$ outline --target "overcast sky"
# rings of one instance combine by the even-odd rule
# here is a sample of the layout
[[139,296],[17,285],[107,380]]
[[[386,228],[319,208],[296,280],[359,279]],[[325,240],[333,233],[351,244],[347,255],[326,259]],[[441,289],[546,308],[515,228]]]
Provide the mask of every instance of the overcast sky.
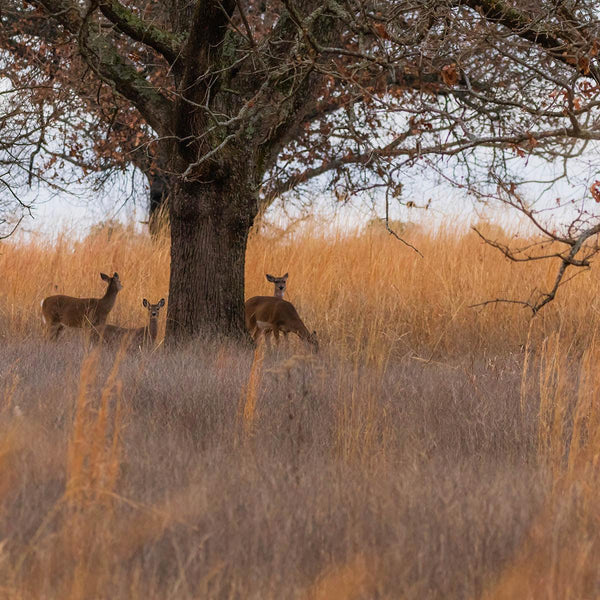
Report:
[[[22,224],[22,231],[51,236],[66,229],[79,236],[86,234],[90,226],[108,219],[117,219],[123,222],[141,224],[146,218],[146,190],[144,177],[133,178],[130,172],[119,185],[99,193],[84,189],[71,188],[71,194],[53,192],[42,184],[21,196],[26,201],[32,203],[33,218],[26,218]],[[406,178],[402,200],[411,200],[421,207],[431,199],[431,208],[427,210],[411,209],[394,204],[391,208],[391,218],[434,227],[451,224],[464,225],[487,217],[509,227],[515,223],[515,215],[498,207],[480,205],[462,191],[440,181],[439,176],[425,172],[409,173]],[[569,163],[569,180],[564,179],[550,186],[542,182],[554,178],[563,168],[561,164],[550,165],[523,159],[523,171],[529,179],[538,180],[526,186],[526,196],[531,201],[537,200],[539,206],[554,206],[555,199],[585,201],[587,207],[596,208],[589,194],[589,185],[600,176],[594,169],[596,149],[591,149],[582,158]],[[314,185],[317,211],[321,217],[326,216],[328,222],[335,220],[341,227],[356,227],[375,216],[384,217],[385,203],[382,194],[353,198],[348,206],[339,206],[327,191],[319,191],[318,183]],[[269,216],[282,224],[286,218],[277,207]],[[298,215],[297,211],[290,209],[290,215]],[[136,190],[132,198],[132,186]]]

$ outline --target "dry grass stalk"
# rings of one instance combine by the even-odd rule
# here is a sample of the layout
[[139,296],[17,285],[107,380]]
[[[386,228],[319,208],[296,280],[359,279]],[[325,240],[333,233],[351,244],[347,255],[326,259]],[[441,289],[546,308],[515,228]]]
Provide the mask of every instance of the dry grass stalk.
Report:
[[[600,492],[600,472],[598,468],[600,453],[600,378],[597,367],[600,356],[600,348],[594,340],[581,357],[574,360],[567,354],[568,341],[556,335],[548,339],[541,351],[538,457],[549,466],[552,480],[551,490],[541,511],[534,521],[515,559],[498,580],[484,595],[484,600],[507,600],[517,597],[529,600],[544,598],[559,600],[594,597],[598,582],[597,561],[595,557],[600,547],[600,541],[596,535],[589,536],[600,524],[598,517],[598,499]],[[556,538],[557,532],[547,527],[550,522],[559,528],[561,540],[557,545]],[[573,373],[578,371],[578,387],[575,391]]]
[[101,541],[111,537],[110,526],[117,482],[121,464],[121,441],[122,413],[121,406],[122,386],[118,378],[123,351],[118,354],[108,375],[98,393],[98,368],[99,352],[95,351],[83,361],[68,452],[67,475],[65,497],[67,508],[63,515],[62,528],[58,538],[62,540],[66,561],[71,567],[61,585],[70,599],[83,599],[95,595],[101,595],[108,584],[107,578],[110,574],[109,566],[113,559],[105,554],[106,550]]
[[80,384],[75,406],[75,412],[71,437],[68,450],[66,497],[73,508],[84,508],[87,503],[105,503],[110,493],[114,492],[120,464],[120,446],[119,442],[122,416],[121,405],[122,383],[117,379],[123,351],[116,356],[113,366],[101,389],[99,403],[94,402],[97,379],[99,354],[96,350],[84,360],[81,371]]
[[260,386],[262,376],[263,364],[265,356],[265,342],[261,340],[257,345],[254,351],[253,359],[245,390],[245,394],[243,408],[243,415],[244,429],[246,433],[251,433],[253,428],[256,417],[256,407]]

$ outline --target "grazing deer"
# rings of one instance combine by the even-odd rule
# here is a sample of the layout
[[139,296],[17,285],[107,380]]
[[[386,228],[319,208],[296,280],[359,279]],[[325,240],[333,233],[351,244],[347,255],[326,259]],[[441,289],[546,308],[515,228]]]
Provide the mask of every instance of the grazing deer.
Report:
[[64,327],[81,327],[90,326],[96,328],[104,324],[109,313],[114,306],[117,294],[123,288],[118,275],[115,271],[112,277],[100,272],[101,278],[109,284],[103,298],[80,298],[63,295],[56,295],[45,298],[41,303],[43,320],[47,327],[50,339],[56,340]]
[[269,346],[268,334],[272,333],[276,342],[279,342],[279,333],[296,333],[302,340],[311,345],[314,352],[318,352],[318,343],[315,330],[311,334],[302,321],[293,305],[289,302],[275,296],[258,296],[248,299],[245,303],[245,325],[256,342],[262,332]]
[[266,279],[270,282],[274,284],[274,297],[278,298],[283,299],[286,288],[286,284],[288,277],[288,273],[287,273],[281,277],[276,277],[266,273]]
[[160,309],[165,305],[165,301],[163,297],[157,304],[151,304],[148,300],[144,298],[142,304],[148,311],[149,322],[146,326],[138,328],[125,328],[107,324],[97,329],[98,339],[111,345],[120,344],[125,344],[129,349],[137,348],[141,349],[154,347],[156,341],[158,330],[158,317]]

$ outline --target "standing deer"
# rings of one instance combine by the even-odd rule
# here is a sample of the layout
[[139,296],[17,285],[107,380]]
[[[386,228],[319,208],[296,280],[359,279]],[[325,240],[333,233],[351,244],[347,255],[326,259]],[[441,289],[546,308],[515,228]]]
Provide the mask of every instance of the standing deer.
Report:
[[288,280],[288,273],[287,273],[281,277],[276,277],[266,273],[266,279],[270,282],[274,284],[274,297],[278,298],[283,299],[286,288],[287,278]]
[[160,309],[165,305],[165,300],[163,297],[157,304],[151,304],[148,300],[144,298],[142,304],[148,311],[148,316],[149,320],[148,325],[138,328],[124,328],[108,324],[97,329],[98,338],[102,341],[111,345],[124,343],[128,348],[132,349],[137,348],[141,349],[154,347],[156,341],[158,330],[158,317]]
[[115,272],[112,277],[100,272],[101,278],[109,284],[103,298],[80,298],[63,295],[56,295],[45,298],[41,303],[43,320],[47,327],[50,339],[57,340],[60,333],[65,326],[72,327],[80,327],[90,326],[96,328],[105,324],[108,315],[114,306],[118,292],[123,288],[119,278],[118,273]]
[[311,345],[314,352],[318,352],[319,348],[315,330],[311,334],[302,321],[293,305],[289,302],[275,296],[257,296],[249,299],[245,302],[245,322],[248,330],[256,342],[262,333],[268,346],[269,342],[268,334],[272,333],[277,343],[279,342],[279,333],[296,333],[302,340]]
[[[274,283],[274,297],[278,298],[283,299],[286,288],[288,276],[288,273],[287,273],[281,277],[276,277],[266,273],[266,277],[268,281]],[[287,330],[284,334],[286,346],[288,345]],[[264,332],[266,342],[268,339],[267,334],[268,333]]]

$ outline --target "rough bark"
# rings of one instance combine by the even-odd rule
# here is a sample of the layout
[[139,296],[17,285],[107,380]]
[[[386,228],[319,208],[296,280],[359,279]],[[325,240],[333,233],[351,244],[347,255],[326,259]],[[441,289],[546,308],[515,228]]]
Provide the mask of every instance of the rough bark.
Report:
[[166,339],[178,341],[201,334],[215,334],[242,339],[247,337],[244,324],[244,279],[245,257],[248,234],[256,212],[256,194],[249,182],[250,178],[242,176],[203,184],[178,184],[170,196],[171,267]]

